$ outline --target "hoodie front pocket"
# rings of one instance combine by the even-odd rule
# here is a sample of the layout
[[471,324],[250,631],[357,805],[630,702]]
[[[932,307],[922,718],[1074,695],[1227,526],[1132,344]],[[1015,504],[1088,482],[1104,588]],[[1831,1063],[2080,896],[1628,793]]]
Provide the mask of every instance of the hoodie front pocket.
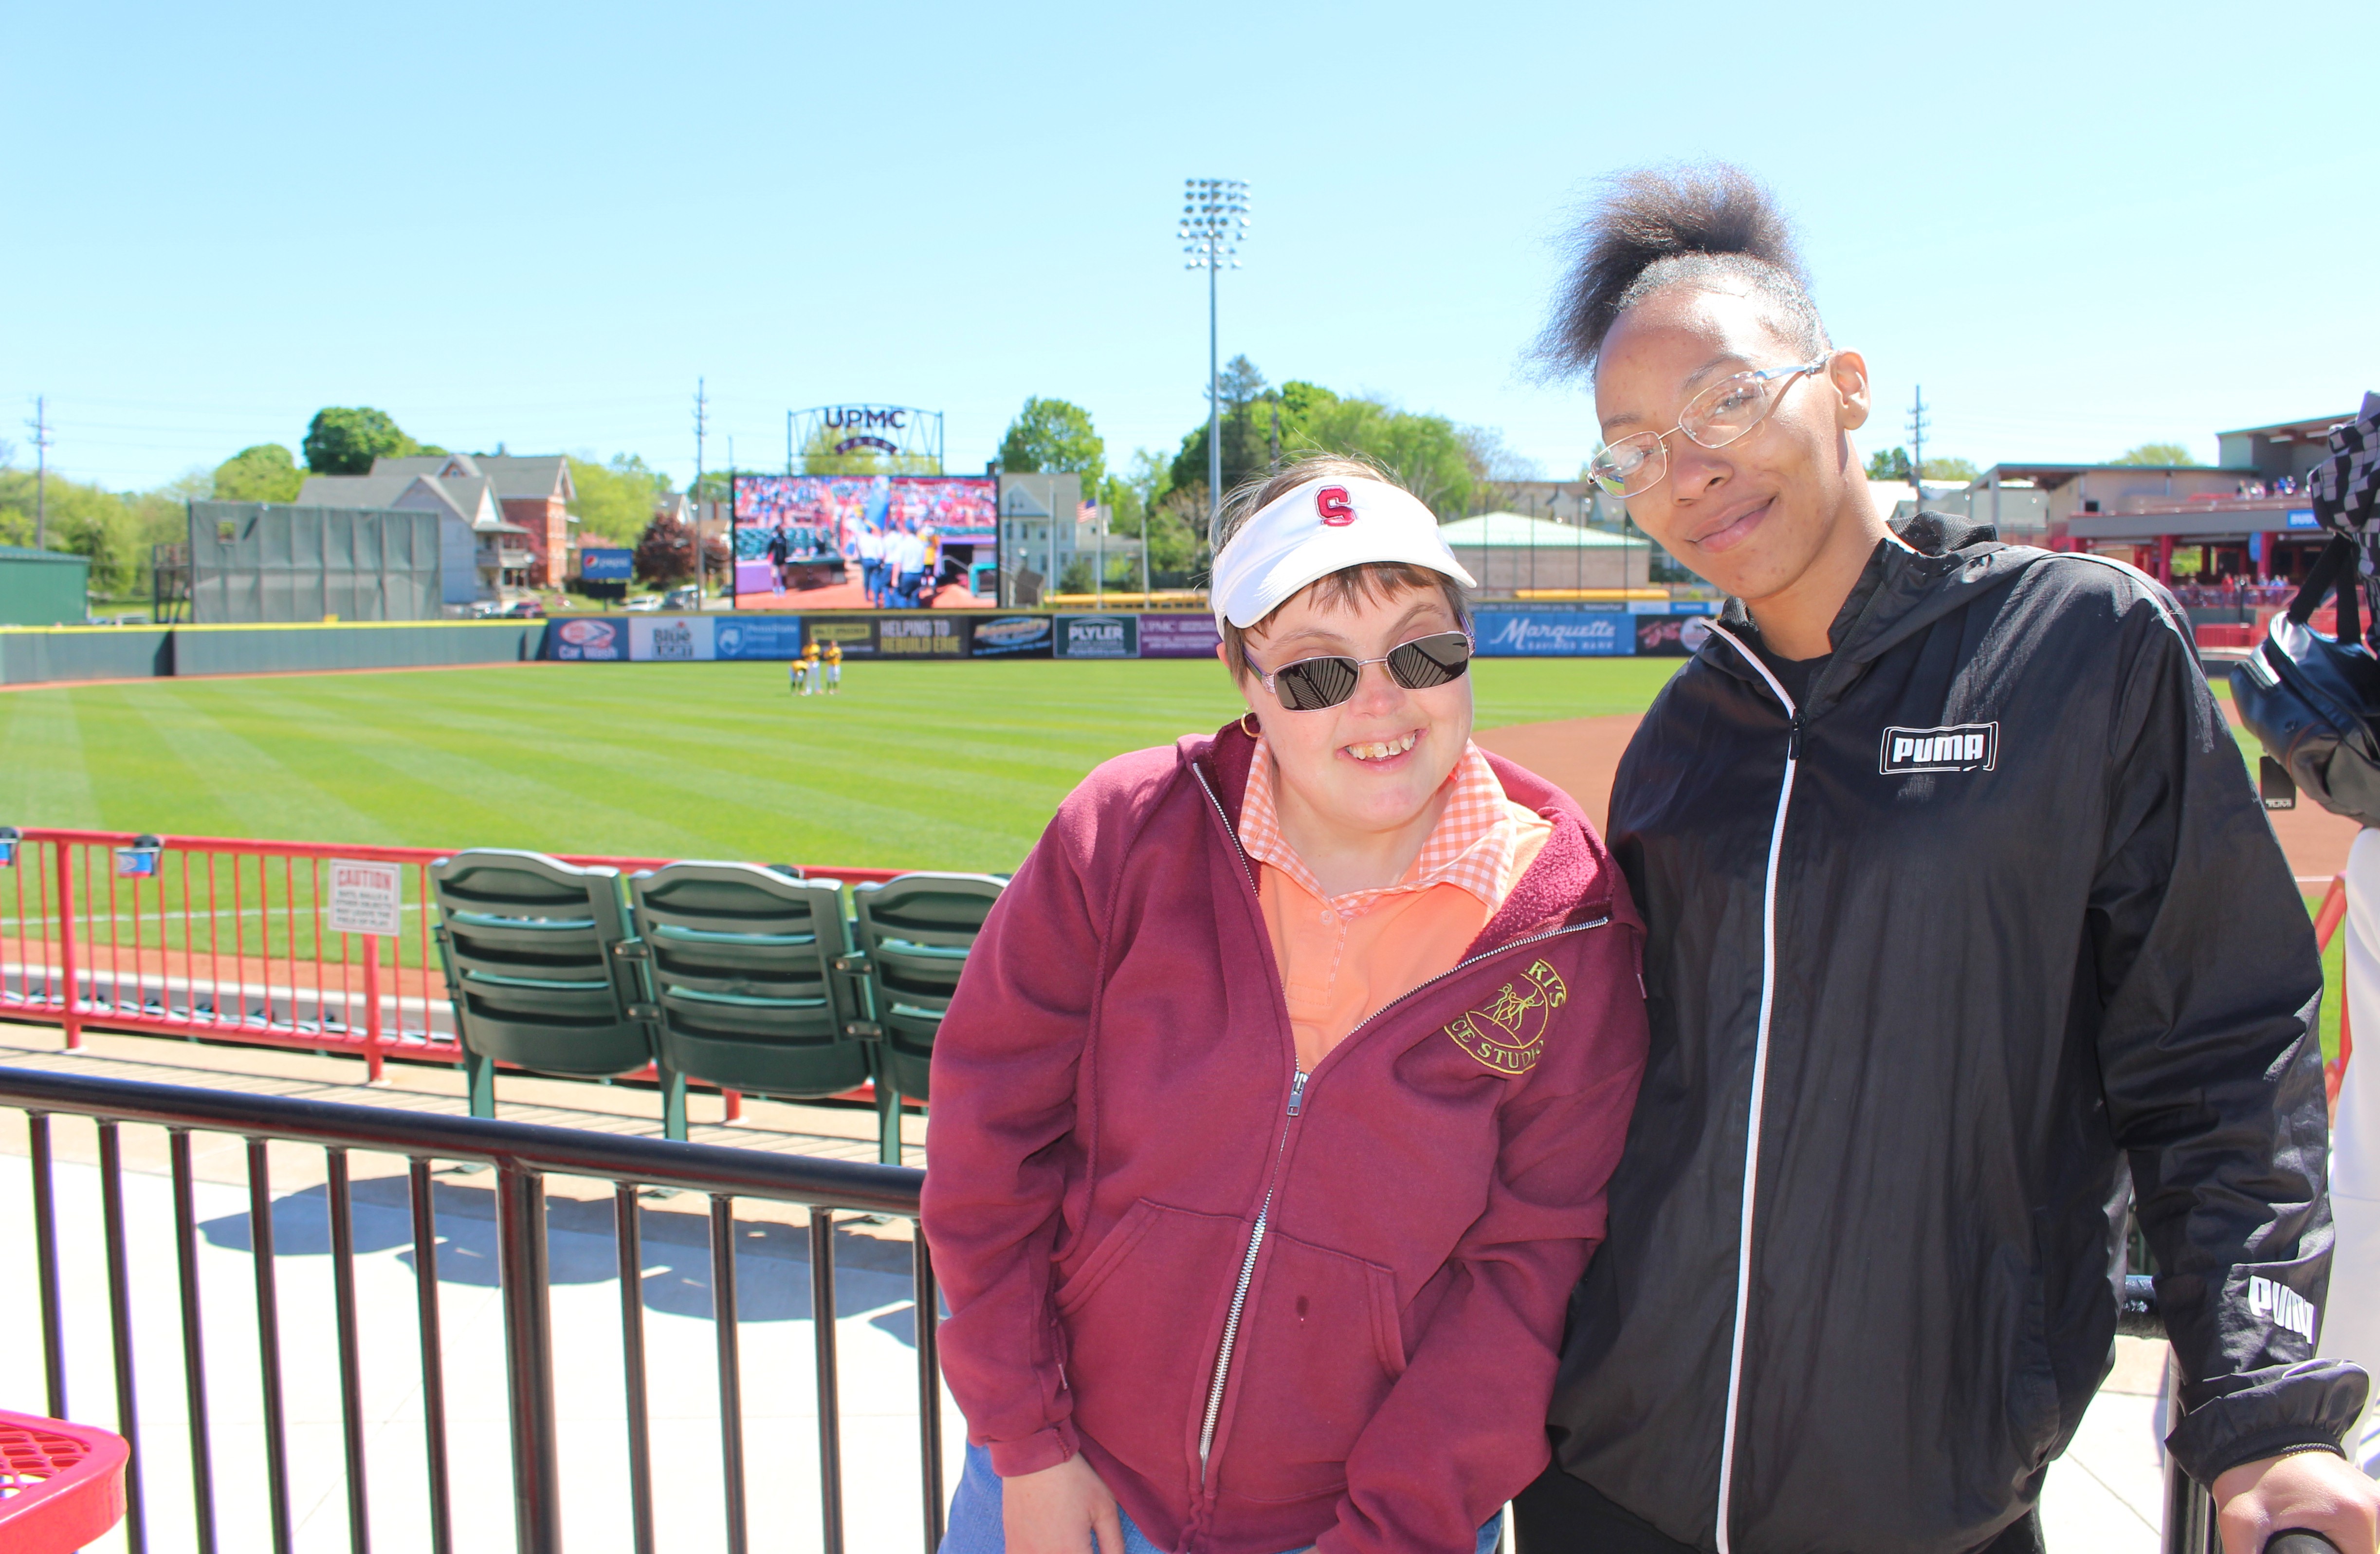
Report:
[[1243,1327],[1233,1362],[1229,1435],[1221,1447],[1220,1487],[1227,1493],[1248,1500],[1279,1503],[1338,1494],[1345,1486],[1345,1459],[1405,1366],[1393,1272],[1386,1267],[1274,1232],[1269,1238],[1268,1261]]
[[1068,1339],[1067,1373],[1076,1426],[1115,1458],[1157,1485],[1181,1483],[1191,1457],[1220,1306],[1228,1302],[1246,1229],[1237,1217],[1200,1213],[1139,1199],[1055,1293],[1054,1305]]

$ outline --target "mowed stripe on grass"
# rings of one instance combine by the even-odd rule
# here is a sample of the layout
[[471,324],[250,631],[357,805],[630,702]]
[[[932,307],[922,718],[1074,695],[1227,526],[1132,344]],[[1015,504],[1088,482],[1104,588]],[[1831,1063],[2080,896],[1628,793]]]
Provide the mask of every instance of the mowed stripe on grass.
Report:
[[[23,690],[0,698],[0,823],[432,847],[507,846],[558,852],[727,857],[886,867],[1008,869],[1019,863],[1066,792],[1103,759],[1221,725],[1240,706],[1219,664],[1191,661],[1111,663],[990,662],[847,665],[843,696],[792,698],[782,664],[539,665],[408,674],[284,675]],[[1682,660],[1485,660],[1474,666],[1480,727],[1642,710]]]

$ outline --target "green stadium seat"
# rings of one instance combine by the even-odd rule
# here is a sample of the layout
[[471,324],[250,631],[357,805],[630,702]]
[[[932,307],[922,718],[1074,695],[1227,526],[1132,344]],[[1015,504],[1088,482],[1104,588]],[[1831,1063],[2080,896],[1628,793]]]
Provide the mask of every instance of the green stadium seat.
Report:
[[870,1077],[870,1043],[851,1029],[856,1003],[839,964],[850,952],[839,883],[740,863],[679,862],[628,877],[637,946],[656,1014],[655,1040],[665,1089],[665,1131],[671,1138],[686,1136],[684,1082],[690,1077],[744,1093],[789,1099],[828,1097],[856,1089]]
[[608,868],[577,868],[537,853],[473,848],[433,862],[430,873],[440,916],[436,935],[464,1058],[472,1116],[494,1116],[493,1070],[499,1061],[539,1073],[582,1077],[606,1077],[638,1071],[653,1061],[652,1010],[644,1001],[620,894],[618,870]]
[[854,1028],[878,1042],[875,1074],[880,1115],[880,1156],[888,1163],[900,1163],[899,1108],[904,1096],[930,1103],[929,1077],[934,1038],[986,916],[1003,887],[1002,878],[979,874],[917,872],[853,889],[858,953],[850,964],[866,977],[868,1015]]

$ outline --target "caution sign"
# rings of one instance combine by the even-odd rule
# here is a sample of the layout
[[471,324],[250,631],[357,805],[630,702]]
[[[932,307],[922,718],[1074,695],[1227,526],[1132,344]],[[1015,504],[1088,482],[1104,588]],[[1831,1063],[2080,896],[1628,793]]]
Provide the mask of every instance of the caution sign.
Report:
[[333,860],[326,916],[329,929],[334,932],[394,937],[400,934],[402,907],[401,865],[394,863]]

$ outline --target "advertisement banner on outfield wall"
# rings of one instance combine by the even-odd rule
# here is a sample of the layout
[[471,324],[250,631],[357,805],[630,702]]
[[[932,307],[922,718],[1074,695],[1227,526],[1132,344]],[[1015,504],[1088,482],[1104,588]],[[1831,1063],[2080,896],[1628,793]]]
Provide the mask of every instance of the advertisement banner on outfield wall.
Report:
[[1055,618],[1057,656],[1068,659],[1134,659],[1140,656],[1138,617],[1129,614],[1062,615]]
[[1710,635],[1709,617],[1704,613],[1656,615],[1645,614],[1634,616],[1637,655],[1683,657],[1698,652]]
[[1636,650],[1634,618],[1617,607],[1600,610],[1481,610],[1475,619],[1476,650],[1481,656],[1633,656]]
[[618,662],[628,658],[627,624],[625,620],[589,617],[554,620],[548,628],[549,657],[558,661]]
[[1213,658],[1220,638],[1212,615],[1202,613],[1144,613],[1139,616],[1138,656],[1142,658]]
[[807,640],[839,643],[846,659],[866,659],[879,656],[875,618],[868,616],[806,616],[801,617]]
[[706,615],[636,617],[628,620],[630,657],[635,662],[680,662],[709,661],[714,657],[714,620]]
[[931,659],[962,658],[967,656],[970,627],[975,624],[968,617],[924,612],[884,616],[878,621],[878,656],[882,658]]
[[763,618],[739,618],[717,621],[713,628],[714,657],[720,660],[743,661],[788,661],[800,656],[804,639],[800,617],[773,615]]
[[1051,656],[1052,632],[1050,616],[1037,614],[979,617],[973,621],[971,655],[978,658],[1047,658]]

